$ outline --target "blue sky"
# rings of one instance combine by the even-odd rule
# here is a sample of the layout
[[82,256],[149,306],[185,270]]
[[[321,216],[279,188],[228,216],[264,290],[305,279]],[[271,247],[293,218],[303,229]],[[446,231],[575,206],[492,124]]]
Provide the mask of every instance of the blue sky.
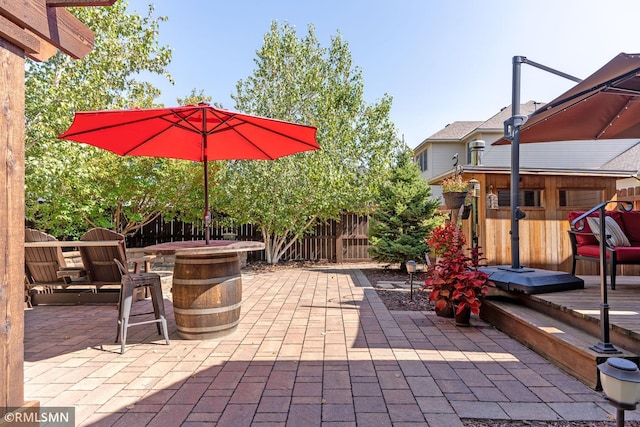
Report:
[[[172,46],[173,58],[169,70],[175,81],[175,87],[159,77],[150,80],[164,91],[160,101],[167,105],[177,105],[176,98],[187,96],[194,87],[229,109],[236,107],[230,97],[238,81],[253,74],[255,53],[260,47],[272,21],[294,25],[302,36],[306,34],[308,25],[313,24],[320,42],[324,47],[339,32],[349,44],[354,63],[362,69],[366,101],[370,103],[389,93],[393,98],[392,119],[408,145],[413,148],[449,123],[461,120],[485,120],[511,103],[512,57],[519,55],[580,78],[587,77],[620,52],[640,53],[640,2],[636,0],[540,0],[525,2],[509,0],[397,0],[393,2],[373,0],[288,0],[223,2],[214,0],[128,0],[129,8],[145,15],[149,4],[154,3],[156,16],[166,16],[170,19],[160,25],[160,43]],[[523,64],[521,100],[549,101],[575,84],[570,81]]]

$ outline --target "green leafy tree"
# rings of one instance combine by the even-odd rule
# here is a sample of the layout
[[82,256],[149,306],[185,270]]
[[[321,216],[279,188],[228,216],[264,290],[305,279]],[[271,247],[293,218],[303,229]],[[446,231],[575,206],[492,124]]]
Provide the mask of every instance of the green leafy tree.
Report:
[[362,71],[353,64],[348,45],[339,35],[332,37],[329,47],[322,47],[317,40],[313,26],[309,26],[306,36],[298,38],[294,27],[274,22],[265,37],[263,46],[257,53],[253,75],[239,82],[233,98],[237,109],[248,113],[317,126],[317,137],[321,150],[297,154],[273,161],[242,161],[230,162],[217,187],[217,200],[221,209],[238,223],[252,223],[262,231],[267,262],[277,263],[287,249],[317,222],[338,217],[344,211],[363,211],[373,198],[379,185],[384,179],[393,159],[393,152],[398,143],[394,126],[389,117],[391,98],[387,96],[372,104],[366,104],[363,98]]
[[82,60],[74,60],[60,52],[42,64],[28,61],[26,67],[26,216],[40,227],[59,235],[75,236],[91,225],[107,226],[122,232],[130,232],[156,217],[159,213],[176,211],[175,201],[187,191],[188,180],[179,180],[175,177],[189,165],[169,160],[145,158],[120,157],[99,149],[56,139],[70,124],[75,111],[99,110],[154,106],[153,101],[159,94],[159,90],[139,77],[141,73],[157,73],[171,79],[166,69],[171,59],[171,50],[166,46],[160,46],[157,39],[159,25],[166,18],[154,18],[152,5],[146,17],[127,13],[127,2],[119,1],[110,7],[96,8],[69,8],[73,13],[95,33],[95,48]]
[[421,176],[420,168],[413,159],[411,151],[407,149],[398,154],[396,164],[392,171],[388,182],[381,188],[376,207],[370,221],[369,240],[372,246],[369,251],[372,258],[376,261],[394,263],[400,263],[400,268],[404,270],[406,261],[423,259],[428,248],[425,240],[435,225],[434,213],[439,205],[439,201],[431,197],[431,188]]

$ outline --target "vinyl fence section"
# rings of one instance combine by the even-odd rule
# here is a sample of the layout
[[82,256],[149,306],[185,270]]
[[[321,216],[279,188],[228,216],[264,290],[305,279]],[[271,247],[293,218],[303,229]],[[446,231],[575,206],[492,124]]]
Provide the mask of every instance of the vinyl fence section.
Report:
[[[331,220],[327,222],[316,225],[312,232],[293,244],[282,257],[282,261],[343,262],[362,262],[371,261],[368,252],[369,244],[367,236],[369,225],[369,216],[353,214],[342,214],[340,221]],[[131,248],[137,248],[165,242],[204,239],[204,231],[200,224],[190,224],[177,221],[166,222],[161,217],[145,226],[135,234],[127,237],[127,246]],[[236,228],[212,227],[211,232],[211,239],[228,239],[246,241],[262,241],[262,235],[259,229],[248,224]],[[264,251],[253,251],[248,253],[248,261],[261,261],[265,260]]]

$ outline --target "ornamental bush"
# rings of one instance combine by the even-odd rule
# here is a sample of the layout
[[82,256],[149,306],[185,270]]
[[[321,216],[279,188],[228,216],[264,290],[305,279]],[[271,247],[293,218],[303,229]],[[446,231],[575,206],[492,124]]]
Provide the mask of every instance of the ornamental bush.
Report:
[[431,197],[431,188],[421,176],[420,168],[413,159],[412,152],[407,149],[398,154],[395,165],[392,169],[389,181],[380,188],[380,194],[376,202],[375,209],[371,217],[369,232],[369,241],[372,246],[369,250],[372,259],[381,262],[398,263],[401,270],[406,270],[405,263],[409,260],[419,260],[424,259],[427,249],[426,239],[438,220],[434,214],[439,205],[439,201]]

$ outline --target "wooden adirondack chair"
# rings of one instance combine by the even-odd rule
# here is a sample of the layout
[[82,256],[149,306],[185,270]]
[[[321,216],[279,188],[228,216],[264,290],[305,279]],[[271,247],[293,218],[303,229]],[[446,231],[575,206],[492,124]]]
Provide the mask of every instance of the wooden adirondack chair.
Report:
[[[52,293],[56,289],[65,288],[71,284],[70,277],[82,277],[84,274],[84,270],[75,268],[68,268],[64,259],[61,247],[25,247],[25,290],[27,302],[31,306],[30,291],[37,287],[39,292],[44,293]],[[58,241],[55,237],[38,230],[27,228],[25,230],[25,242]]]
[[130,260],[127,260],[124,235],[104,228],[93,228],[80,237],[80,241],[119,241],[120,245],[112,246],[79,246],[79,249],[83,264],[87,273],[88,282],[99,290],[103,285],[120,285],[122,276],[118,267],[114,261],[116,259],[126,266],[130,263],[135,263],[135,273],[140,272],[142,262],[149,270],[149,263],[153,256],[146,256]]

